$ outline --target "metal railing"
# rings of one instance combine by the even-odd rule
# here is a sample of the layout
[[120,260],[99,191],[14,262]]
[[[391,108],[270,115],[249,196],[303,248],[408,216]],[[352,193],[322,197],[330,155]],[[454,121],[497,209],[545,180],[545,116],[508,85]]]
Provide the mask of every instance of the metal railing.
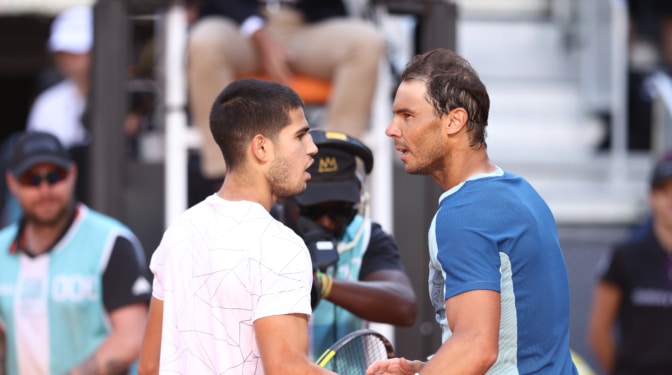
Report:
[[628,119],[627,90],[628,64],[628,31],[629,25],[627,4],[622,0],[610,0],[611,20],[611,96],[610,100],[611,120],[611,152],[610,175],[612,185],[616,185],[623,181],[625,175],[622,171],[628,155],[628,128],[627,123]]
[[659,70],[651,76],[647,81],[651,89],[652,99],[651,150],[652,156],[656,159],[663,155],[666,151],[672,149],[672,80],[668,74]]

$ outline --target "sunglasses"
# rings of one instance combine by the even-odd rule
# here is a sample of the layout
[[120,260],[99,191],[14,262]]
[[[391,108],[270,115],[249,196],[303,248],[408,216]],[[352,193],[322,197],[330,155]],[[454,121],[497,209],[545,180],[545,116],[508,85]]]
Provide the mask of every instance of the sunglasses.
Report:
[[19,184],[25,187],[37,187],[41,185],[43,181],[46,181],[49,186],[56,184],[64,180],[68,176],[68,171],[60,168],[50,170],[39,173],[34,173],[28,172],[21,175],[18,179]]
[[303,206],[299,207],[300,215],[308,218],[314,221],[316,221],[325,215],[338,222],[349,223],[355,216],[358,210],[356,205],[349,203],[342,204],[325,206],[321,205]]

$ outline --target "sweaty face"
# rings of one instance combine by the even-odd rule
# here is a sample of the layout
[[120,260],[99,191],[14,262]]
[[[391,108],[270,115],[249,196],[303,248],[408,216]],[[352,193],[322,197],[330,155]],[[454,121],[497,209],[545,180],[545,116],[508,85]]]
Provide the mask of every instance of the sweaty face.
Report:
[[425,82],[416,80],[409,80],[401,83],[396,93],[393,105],[393,118],[386,130],[386,135],[393,139],[396,150],[401,153],[400,159],[404,164],[406,173],[427,175],[439,168],[446,152],[446,146],[442,132],[442,121],[435,113],[433,108],[426,99],[426,89]]
[[269,174],[269,180],[273,194],[278,197],[286,197],[299,194],[305,190],[306,186],[306,182],[310,177],[308,172],[306,171],[313,162],[312,155],[317,154],[317,148],[312,139],[308,133],[309,127],[302,108],[297,108],[289,112],[291,123],[280,132],[274,148],[275,152]]
[[50,164],[39,164],[29,170],[19,177],[13,177],[10,186],[22,209],[26,220],[37,225],[54,225],[60,221],[67,219],[73,199],[74,184],[76,177],[76,169],[71,167],[68,171]]

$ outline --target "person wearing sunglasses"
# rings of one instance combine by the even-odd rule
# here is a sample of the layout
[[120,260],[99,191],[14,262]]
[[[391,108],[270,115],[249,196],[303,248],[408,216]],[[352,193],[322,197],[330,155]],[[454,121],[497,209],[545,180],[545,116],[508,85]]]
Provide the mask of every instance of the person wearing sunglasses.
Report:
[[0,357],[7,361],[1,364],[8,374],[124,373],[134,366],[139,354],[151,290],[144,252],[137,238],[128,227],[114,219],[93,210],[77,200],[74,193],[78,170],[69,153],[55,136],[50,133],[31,131],[20,134],[13,144],[9,156],[6,177],[7,185],[21,207],[22,215],[19,220],[0,231],[0,345],[5,351]]
[[314,310],[311,322],[312,354],[318,356],[338,339],[370,322],[384,323],[400,326],[411,326],[415,321],[417,310],[416,297],[409,279],[400,260],[400,252],[394,239],[369,217],[367,194],[359,177],[370,173],[373,166],[373,156],[369,148],[358,140],[343,133],[332,131],[314,130],[310,133],[319,149],[309,170],[311,177],[303,193],[282,201],[274,212],[303,238],[311,252],[315,273],[313,306]]

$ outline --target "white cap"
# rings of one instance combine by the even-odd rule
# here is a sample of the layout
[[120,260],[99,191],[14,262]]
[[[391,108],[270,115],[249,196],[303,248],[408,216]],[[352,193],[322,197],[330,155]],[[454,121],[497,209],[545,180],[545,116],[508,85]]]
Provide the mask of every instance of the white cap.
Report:
[[51,26],[51,33],[48,43],[48,47],[51,52],[67,52],[81,54],[90,52],[93,44],[93,12],[91,6],[77,6],[68,9],[59,14],[54,20]]

